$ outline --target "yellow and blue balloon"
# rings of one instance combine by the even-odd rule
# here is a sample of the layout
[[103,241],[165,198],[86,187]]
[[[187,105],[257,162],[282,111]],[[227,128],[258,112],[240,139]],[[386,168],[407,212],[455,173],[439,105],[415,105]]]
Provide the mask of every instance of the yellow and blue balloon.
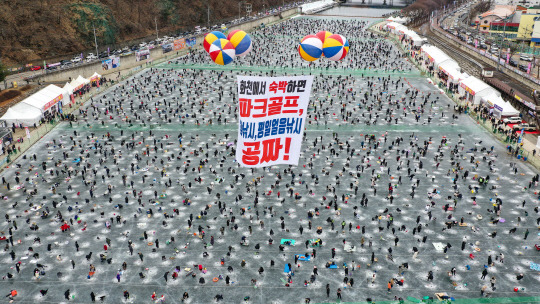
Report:
[[221,39],[225,39],[227,38],[222,32],[218,31],[212,31],[205,36],[203,44],[204,49],[208,52],[209,52],[210,47],[216,40]]
[[235,52],[237,57],[242,57],[248,54],[252,49],[252,41],[249,35],[245,32],[241,30],[235,30],[230,32],[227,38],[235,48]]
[[234,60],[235,56],[235,48],[229,40],[225,39],[217,39],[210,45],[209,49],[209,53],[212,60],[217,64],[221,65],[225,65],[230,63]]
[[313,35],[306,35],[301,41],[298,47],[298,51],[300,55],[304,60],[309,61],[314,61],[320,58],[323,52],[323,44],[321,40],[317,36]]
[[323,53],[326,58],[332,61],[338,61],[343,59],[347,55],[349,48],[349,43],[346,38],[338,34],[334,34],[327,37],[326,38],[323,44]]

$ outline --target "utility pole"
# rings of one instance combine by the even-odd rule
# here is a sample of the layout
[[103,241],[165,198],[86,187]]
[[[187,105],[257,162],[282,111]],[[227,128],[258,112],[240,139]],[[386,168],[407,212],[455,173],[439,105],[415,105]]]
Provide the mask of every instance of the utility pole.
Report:
[[158,33],[158,32],[157,17],[154,18],[155,22],[156,36],[156,40],[159,38]]
[[504,23],[503,33],[502,40],[500,43],[498,55],[497,66],[497,71],[500,71],[499,67],[500,65],[500,61],[501,49],[503,48],[503,44],[506,36],[505,35],[507,21],[508,15],[507,15],[503,21]]
[[96,33],[94,23],[93,25],[93,30],[95,41],[96,54],[95,55],[99,57],[99,55],[97,41]]
[[244,1],[240,1],[239,4],[239,17],[238,17],[240,20],[241,16],[241,7]]
[[207,20],[208,28],[210,28],[210,8],[208,3],[207,8]]

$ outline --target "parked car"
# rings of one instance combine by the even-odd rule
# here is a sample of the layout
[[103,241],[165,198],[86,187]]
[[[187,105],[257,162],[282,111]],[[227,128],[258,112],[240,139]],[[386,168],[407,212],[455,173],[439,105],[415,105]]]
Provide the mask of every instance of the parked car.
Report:
[[518,63],[512,59],[509,61],[509,64],[514,67],[517,67],[518,65]]
[[529,123],[522,123],[513,126],[513,130],[520,130],[524,129],[526,131],[534,131],[538,128],[537,127],[535,124]]
[[519,70],[524,71],[522,72],[527,72],[527,66],[525,65],[519,64],[518,66]]
[[36,71],[41,70],[41,66],[32,66],[31,69],[31,71]]
[[74,57],[71,61],[73,63],[77,63],[81,62],[81,60],[80,56],[78,56]]
[[110,55],[106,52],[101,52],[103,53],[100,53],[98,57],[100,58],[98,59],[106,58]]
[[533,58],[529,56],[525,55],[521,55],[523,56],[520,56],[520,60],[526,61],[530,61],[529,62],[533,60]]
[[67,61],[61,64],[61,68],[68,68],[72,66],[74,64],[70,61]]
[[518,116],[513,116],[515,117],[508,117],[503,119],[503,122],[506,123],[512,123],[510,124],[520,123],[522,122],[522,118]]
[[98,59],[98,57],[92,53],[89,53],[86,58],[87,63],[88,62]]

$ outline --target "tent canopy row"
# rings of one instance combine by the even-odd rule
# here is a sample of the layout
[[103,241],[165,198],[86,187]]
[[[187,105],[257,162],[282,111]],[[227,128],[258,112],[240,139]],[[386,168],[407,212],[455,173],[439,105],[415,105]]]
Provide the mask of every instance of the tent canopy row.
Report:
[[[435,71],[440,71],[447,75],[448,79],[447,86],[451,83],[459,84],[459,93],[462,95],[467,95],[471,101],[475,104],[485,103],[492,107],[495,114],[499,116],[503,116],[518,115],[519,113],[510,103],[501,98],[501,94],[495,89],[479,79],[462,72],[458,63],[447,55],[444,51],[432,45],[424,44],[420,50],[429,60],[433,64]],[[415,46],[417,41],[421,44],[424,40],[415,32],[409,29],[405,26],[401,24],[394,18],[389,18],[384,26],[388,30],[397,35],[404,35],[415,42]]]
[[[30,126],[37,125],[47,112],[54,111],[58,109],[62,104],[69,102],[71,94],[91,82],[80,75],[70,83],[68,83],[62,88],[51,84],[32,95],[28,97],[12,107],[11,106],[0,119],[6,121],[7,125],[17,124],[16,125]],[[96,80],[102,76],[94,72],[92,78]]]

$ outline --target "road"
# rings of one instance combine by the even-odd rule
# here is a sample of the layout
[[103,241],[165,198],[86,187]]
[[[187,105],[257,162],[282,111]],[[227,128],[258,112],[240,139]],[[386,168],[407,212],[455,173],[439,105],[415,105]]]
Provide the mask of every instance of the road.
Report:
[[[492,37],[491,34],[480,32],[477,28],[469,26],[466,20],[469,10],[474,5],[475,1],[471,6],[458,9],[450,15],[442,17],[440,23],[441,28],[448,29],[447,32],[453,35],[457,38],[470,45],[474,46],[476,39],[478,42],[478,48],[483,49],[488,53],[498,56],[500,51],[500,58],[506,59],[507,55],[506,48],[501,46],[501,37]],[[529,62],[533,61],[533,57],[528,53],[521,53],[516,51],[510,58],[510,65],[520,69],[521,71],[526,72]],[[534,66],[531,71],[532,76],[538,76],[540,70],[540,66]],[[510,42],[508,41],[504,41],[504,46]],[[497,48],[493,49],[496,45]]]
[[7,76],[4,82],[0,82],[0,89],[2,90],[13,87],[12,86],[12,82],[16,82],[20,86],[27,83],[24,80],[24,78],[35,75],[36,75],[42,72],[40,71],[29,71],[25,72],[14,74]]
[[[462,69],[462,72],[465,72],[470,75],[481,78],[482,69],[486,64],[482,62],[479,62],[468,56],[463,54],[463,52],[453,44],[453,41],[447,41],[437,36],[432,32],[428,22],[420,27],[419,31],[423,33],[428,39],[429,43],[445,51],[445,53],[457,62]],[[499,71],[494,71],[494,77],[507,84],[516,90],[523,93],[532,91],[530,87]],[[534,134],[526,134],[524,138],[535,144],[538,136]]]

